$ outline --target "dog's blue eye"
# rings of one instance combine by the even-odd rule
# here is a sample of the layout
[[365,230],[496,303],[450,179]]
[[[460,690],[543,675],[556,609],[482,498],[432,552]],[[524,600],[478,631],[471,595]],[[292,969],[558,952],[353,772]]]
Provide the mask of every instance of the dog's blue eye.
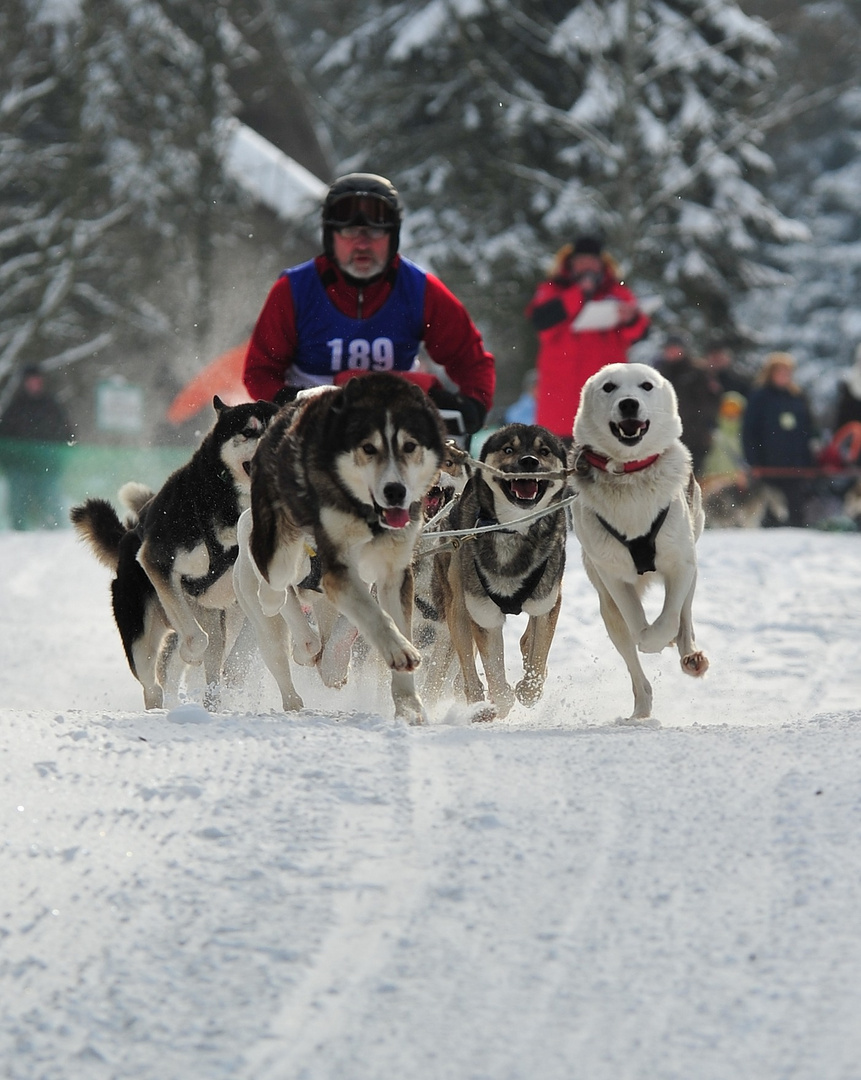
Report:
[[641,389],[647,392],[651,391],[653,388],[653,384],[647,381],[641,384]]
[[617,384],[610,382],[604,384],[602,388],[605,393],[611,393],[617,389]]

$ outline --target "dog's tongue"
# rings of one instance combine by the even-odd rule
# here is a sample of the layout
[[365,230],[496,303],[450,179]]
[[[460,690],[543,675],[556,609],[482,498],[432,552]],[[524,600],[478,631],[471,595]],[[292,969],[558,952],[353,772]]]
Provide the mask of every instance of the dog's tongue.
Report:
[[533,500],[537,497],[538,491],[538,482],[531,479],[519,479],[511,481],[511,488],[516,497],[521,500]]
[[619,422],[619,427],[627,438],[633,438],[640,434],[646,425],[642,421],[634,419],[625,419]]
[[382,509],[382,515],[384,523],[390,528],[399,529],[406,527],[410,522],[410,516],[409,509],[391,507]]

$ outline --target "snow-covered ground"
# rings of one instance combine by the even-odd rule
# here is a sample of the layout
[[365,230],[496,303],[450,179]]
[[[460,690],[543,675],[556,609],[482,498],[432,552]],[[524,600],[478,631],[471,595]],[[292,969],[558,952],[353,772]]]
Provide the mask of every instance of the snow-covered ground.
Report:
[[[632,707],[628,675],[607,641],[573,541],[547,693],[541,705],[490,726],[469,726],[462,708],[450,704],[423,730],[395,723],[386,692],[359,676],[339,692],[325,690],[304,670],[296,679],[309,707],[297,716],[280,715],[269,674],[261,671],[214,716],[193,704],[149,715],[125,662],[109,609],[109,575],[69,533],[0,534],[0,750],[2,757],[0,896],[0,1075],[19,1080],[660,1080],[857,1080],[861,1073],[861,537],[810,531],[708,531],[700,542],[700,581],[694,616],[712,671],[699,683],[681,674],[675,654],[646,658],[661,729],[622,727],[614,721]],[[516,675],[518,620],[511,620],[510,669]]]

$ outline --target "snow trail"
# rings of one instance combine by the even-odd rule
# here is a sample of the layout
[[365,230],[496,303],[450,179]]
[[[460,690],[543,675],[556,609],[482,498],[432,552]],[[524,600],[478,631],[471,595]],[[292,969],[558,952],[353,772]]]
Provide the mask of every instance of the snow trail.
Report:
[[[446,705],[426,729],[409,729],[392,720],[387,692],[373,686],[373,665],[343,691],[322,691],[304,671],[307,710],[288,718],[274,710],[274,688],[263,677],[214,716],[194,704],[146,715],[110,618],[108,575],[68,534],[0,537],[0,791],[0,1057],[9,1080],[357,1080],[404,1075],[424,1080],[571,1080],[740,1080],[858,1080],[861,941],[861,674],[856,659],[861,606],[858,537],[778,531],[704,535],[696,625],[713,667],[703,682],[685,678],[674,655],[646,658],[663,729],[633,729],[615,724],[631,703],[627,674],[610,647],[573,548],[545,700],[494,725],[469,725],[462,706]],[[516,678],[518,624],[512,619],[509,655]]]

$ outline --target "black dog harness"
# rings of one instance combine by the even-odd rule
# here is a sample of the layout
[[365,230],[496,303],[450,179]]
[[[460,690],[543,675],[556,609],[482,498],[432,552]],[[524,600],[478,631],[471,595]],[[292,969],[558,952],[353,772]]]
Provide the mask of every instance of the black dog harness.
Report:
[[181,580],[184,589],[191,596],[197,598],[204,594],[226,573],[232,569],[238,555],[238,545],[225,549],[212,537],[208,535],[205,539],[210,562],[209,570],[203,577],[194,578],[184,575]]
[[[238,556],[238,544],[225,549],[217,537],[212,522],[203,520],[197,511],[196,517],[208,555],[209,569],[205,575],[195,578],[183,574],[181,580],[182,586],[189,595],[195,598],[201,597],[225,574],[231,570]],[[224,468],[218,475],[218,479],[231,489],[234,485],[234,480],[228,469]]]
[[[519,615],[522,611],[522,604],[531,595],[541,579],[547,567],[549,559],[545,559],[522,583],[520,587],[513,595],[504,596],[494,592],[491,587],[476,558],[472,560],[475,570],[483,589],[490,600],[506,615]],[[476,528],[498,526],[500,522],[494,517],[480,512],[476,519]],[[498,528],[497,532],[513,532],[516,530]]]
[[[630,539],[620,533],[596,512],[597,519],[609,534],[629,550],[638,576],[655,570],[656,538],[669,512],[669,505],[659,513],[646,534]],[[611,460],[588,447],[583,447],[578,456],[578,463],[581,458],[590,465],[605,472],[628,473],[643,471],[657,461],[661,455],[655,454],[643,460],[621,462],[619,466],[611,468]]]
[[545,571],[550,560],[546,560],[541,564],[530,574],[513,595],[509,596],[503,596],[494,592],[475,558],[474,565],[476,573],[483,588],[489,599],[506,615],[519,615],[522,610],[522,604],[533,593]]
[[669,505],[658,514],[647,533],[634,539],[629,539],[617,531],[604,519],[596,513],[598,520],[606,530],[612,536],[629,550],[638,574],[641,575],[647,572],[655,571],[656,538],[668,514]]

